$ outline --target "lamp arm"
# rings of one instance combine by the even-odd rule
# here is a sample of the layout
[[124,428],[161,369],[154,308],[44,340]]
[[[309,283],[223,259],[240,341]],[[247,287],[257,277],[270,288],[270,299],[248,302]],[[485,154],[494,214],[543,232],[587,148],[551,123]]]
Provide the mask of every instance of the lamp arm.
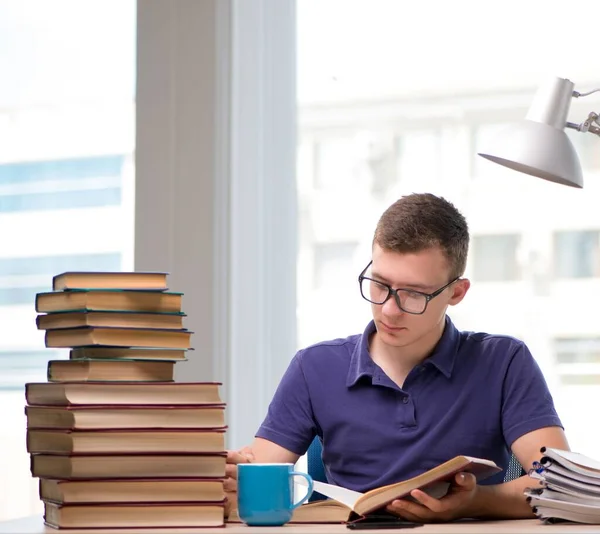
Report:
[[600,126],[599,117],[598,113],[594,112],[590,112],[587,119],[583,123],[579,124],[568,122],[566,123],[566,127],[574,129],[583,133],[587,132],[595,134],[600,136]]
[[[590,112],[587,119],[580,124],[568,122],[566,123],[566,127],[571,128],[584,133],[589,132],[600,136],[600,124],[599,117],[598,113]],[[572,96],[575,98],[584,97],[600,91],[600,87],[592,90],[585,93],[581,93],[577,91],[573,91]]]
[[588,96],[596,92],[600,92],[600,88],[597,88],[585,93],[581,93],[577,91],[573,91],[573,95],[571,96],[575,97],[575,98]]

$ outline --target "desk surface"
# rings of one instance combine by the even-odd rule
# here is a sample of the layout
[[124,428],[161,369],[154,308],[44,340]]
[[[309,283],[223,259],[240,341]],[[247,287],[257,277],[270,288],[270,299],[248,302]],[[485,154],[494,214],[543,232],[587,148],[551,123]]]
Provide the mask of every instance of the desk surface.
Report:
[[[41,516],[34,516],[12,521],[0,522],[0,534],[55,534],[60,531],[69,534],[226,534],[277,534],[281,533],[292,534],[309,532],[316,534],[339,534],[351,532],[342,525],[286,525],[282,527],[249,527],[238,524],[228,524],[226,528],[186,529],[147,529],[57,530],[44,526]],[[555,525],[545,525],[539,521],[535,520],[489,521],[474,521],[426,525],[415,530],[403,530],[415,534],[421,534],[498,533],[536,533],[559,534],[566,533],[570,534],[600,532],[600,525],[584,525],[567,523]],[[365,531],[364,533],[382,534],[381,530]]]

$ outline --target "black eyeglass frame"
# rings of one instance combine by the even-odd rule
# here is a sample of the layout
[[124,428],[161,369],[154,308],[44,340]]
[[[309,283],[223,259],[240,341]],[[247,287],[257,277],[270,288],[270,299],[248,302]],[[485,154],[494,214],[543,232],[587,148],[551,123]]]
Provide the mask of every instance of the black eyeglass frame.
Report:
[[[359,287],[361,295],[364,299],[373,304],[378,305],[383,305],[393,296],[397,305],[403,312],[415,315],[420,315],[424,314],[430,301],[442,293],[447,288],[460,279],[460,276],[455,278],[442,287],[431,293],[430,294],[415,290],[404,288],[399,288],[395,289],[388,285],[380,281],[364,276],[365,273],[372,264],[372,259],[358,277]],[[414,312],[404,309],[400,302],[399,291],[405,291],[425,297],[425,304],[422,312]],[[382,303],[372,301],[364,295],[362,288],[362,280],[367,280],[378,284],[388,289],[388,293]]]

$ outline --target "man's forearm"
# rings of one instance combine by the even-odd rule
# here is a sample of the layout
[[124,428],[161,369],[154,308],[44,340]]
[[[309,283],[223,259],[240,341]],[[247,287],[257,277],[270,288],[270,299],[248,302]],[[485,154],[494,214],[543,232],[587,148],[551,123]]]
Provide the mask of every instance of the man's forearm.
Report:
[[478,486],[477,491],[469,511],[469,517],[485,519],[513,519],[532,518],[536,517],[527,501],[524,492],[526,488],[534,486],[536,482],[526,475],[509,482],[501,484],[487,486],[483,485]]

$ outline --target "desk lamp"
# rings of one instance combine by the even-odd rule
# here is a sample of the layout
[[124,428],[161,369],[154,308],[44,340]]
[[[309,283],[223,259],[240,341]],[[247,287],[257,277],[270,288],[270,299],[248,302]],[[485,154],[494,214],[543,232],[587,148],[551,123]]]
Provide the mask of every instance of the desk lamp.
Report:
[[481,157],[523,173],[568,186],[579,188],[583,188],[583,179],[581,167],[575,148],[565,132],[564,128],[571,128],[583,133],[589,132],[600,136],[599,113],[591,112],[585,121],[580,124],[568,122],[567,118],[572,98],[585,97],[600,90],[600,88],[584,93],[574,92],[574,83],[567,79],[557,77],[540,86],[524,120],[510,127],[488,147],[478,153]]

